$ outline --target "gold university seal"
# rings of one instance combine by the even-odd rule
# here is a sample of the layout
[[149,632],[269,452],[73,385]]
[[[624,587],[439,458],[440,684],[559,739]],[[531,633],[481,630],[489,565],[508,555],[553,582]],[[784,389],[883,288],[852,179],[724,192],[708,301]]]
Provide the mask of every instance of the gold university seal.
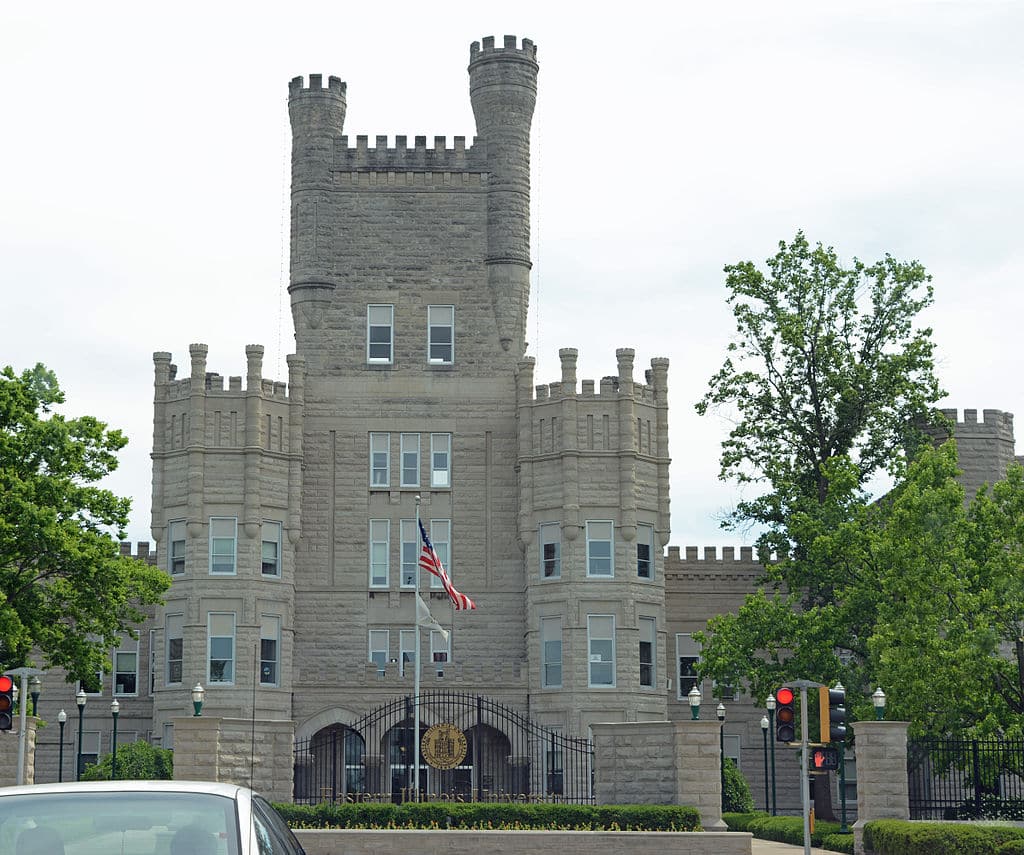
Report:
[[441,723],[431,726],[424,734],[421,741],[421,753],[425,761],[431,766],[438,769],[450,769],[459,765],[465,757],[467,752],[467,740],[465,734],[456,725],[449,723]]

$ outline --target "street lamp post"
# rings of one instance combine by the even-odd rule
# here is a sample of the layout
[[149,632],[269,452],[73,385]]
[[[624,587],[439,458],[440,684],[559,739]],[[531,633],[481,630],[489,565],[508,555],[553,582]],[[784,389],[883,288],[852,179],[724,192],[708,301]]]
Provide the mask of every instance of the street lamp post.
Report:
[[702,700],[702,695],[698,687],[695,683],[687,695],[691,711],[691,716],[694,721],[699,720],[700,708]]
[[769,778],[768,755],[768,738],[769,720],[765,714],[760,722],[763,738],[763,751],[764,763],[765,785],[765,812],[768,813],[770,809],[769,802]]
[[[773,737],[770,741],[771,771],[771,813],[774,817],[777,813],[776,767],[775,752],[775,740]],[[774,694],[769,693],[766,702],[766,707],[768,712],[769,724],[769,729],[774,730],[774,720],[776,705],[776,700]]]
[[31,713],[34,718],[37,714],[37,707],[38,699],[41,693],[41,681],[38,675],[33,675],[29,682],[29,693],[32,700],[32,711]]
[[200,717],[202,713],[202,708],[204,703],[205,691],[201,684],[198,681],[191,691],[191,697],[194,709],[193,717]]
[[80,780],[82,768],[82,751],[83,729],[83,717],[84,711],[87,701],[87,697],[83,688],[80,688],[76,695],[76,703],[78,707],[78,737],[76,767],[76,781]]
[[110,708],[113,721],[113,726],[111,764],[111,779],[114,780],[117,778],[116,764],[117,760],[117,729],[120,705],[116,698],[112,702]]
[[58,714],[59,731],[60,735],[59,752],[58,777],[58,782],[63,782],[63,766],[64,744],[64,732],[67,719],[67,714],[63,708]]
[[878,687],[871,697],[875,710],[876,720],[880,721],[884,720],[886,702],[887,698],[881,687]]
[[725,789],[724,740],[724,723],[726,715],[726,709],[723,702],[720,701],[716,709],[716,716],[720,725],[720,767],[721,789],[723,804],[724,808]]

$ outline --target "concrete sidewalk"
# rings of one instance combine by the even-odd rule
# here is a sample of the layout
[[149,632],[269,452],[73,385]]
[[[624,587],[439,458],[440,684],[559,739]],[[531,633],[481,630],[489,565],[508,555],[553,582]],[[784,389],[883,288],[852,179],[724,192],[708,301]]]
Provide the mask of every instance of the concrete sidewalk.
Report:
[[[789,844],[755,838],[752,841],[752,855],[799,855],[804,852],[803,846],[796,846]],[[809,851],[814,855],[837,855],[831,851],[812,847]]]

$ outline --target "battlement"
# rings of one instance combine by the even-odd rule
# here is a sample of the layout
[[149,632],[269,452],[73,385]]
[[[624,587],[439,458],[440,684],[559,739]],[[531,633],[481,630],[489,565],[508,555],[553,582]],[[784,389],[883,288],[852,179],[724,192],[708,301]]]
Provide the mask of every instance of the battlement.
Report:
[[394,147],[389,147],[387,134],[375,136],[375,146],[369,146],[369,136],[359,134],[355,139],[355,147],[350,146],[348,135],[336,139],[333,160],[333,169],[344,171],[437,171],[456,172],[471,171],[486,172],[486,162],[483,152],[475,155],[473,146],[467,149],[465,136],[455,136],[449,149],[446,136],[434,136],[432,145],[428,147],[426,135],[415,136],[411,147],[406,135],[396,135]]
[[123,556],[133,557],[147,564],[155,566],[157,562],[157,552],[155,549],[151,551],[149,541],[139,541],[136,546],[136,551],[132,553],[132,543],[129,541],[121,541],[119,544],[119,554]]
[[513,35],[504,35],[502,47],[495,47],[495,40],[493,36],[484,37],[481,42],[475,41],[470,44],[470,64],[491,59],[504,58],[527,61],[536,64],[537,60],[537,49],[533,41],[527,38],[523,38],[521,48],[517,47],[517,37]]
[[322,86],[322,74],[310,74],[309,79],[309,86],[305,88],[303,76],[298,76],[289,81],[289,99],[304,97],[320,97],[326,95],[343,98],[347,92],[347,83],[335,76],[329,76],[327,88]]
[[953,424],[954,436],[964,433],[989,432],[1013,439],[1013,414],[995,409],[982,409],[982,422],[978,422],[978,409],[963,409],[961,418],[958,408],[941,409],[941,413]]
[[[194,344],[190,346],[191,366],[191,375],[177,380],[177,366],[171,362],[172,355],[168,352],[157,352],[153,355],[156,374],[156,385],[166,387],[168,399],[173,400],[189,396],[196,387],[208,394],[238,395],[243,393],[242,376],[229,376],[225,387],[225,377],[219,373],[206,371],[206,356],[209,348],[204,344]],[[258,390],[263,398],[288,402],[287,383],[264,378],[261,376],[263,347],[259,345],[250,345],[245,348],[248,366],[246,390]]]
[[[633,359],[636,352],[630,348],[620,348],[616,350],[619,373],[602,377],[599,382],[589,379],[580,380],[580,392],[576,392],[576,363],[579,352],[574,348],[563,348],[558,351],[562,364],[562,380],[533,386],[533,396],[522,403],[538,403],[551,402],[573,397],[595,400],[600,398],[617,399],[626,387],[632,388],[631,394],[638,403],[655,405],[664,391],[669,360],[663,357],[651,358],[651,368],[644,373],[645,384],[633,380]],[[527,358],[519,364],[524,376],[531,380],[535,363],[534,358]]]

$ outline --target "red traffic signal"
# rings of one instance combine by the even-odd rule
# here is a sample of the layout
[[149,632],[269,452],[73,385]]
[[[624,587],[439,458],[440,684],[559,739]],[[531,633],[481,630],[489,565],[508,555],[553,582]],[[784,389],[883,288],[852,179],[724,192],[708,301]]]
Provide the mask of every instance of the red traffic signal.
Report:
[[12,677],[5,675],[0,675],[0,731],[10,731],[13,727],[13,715],[14,701],[13,697],[14,683]]
[[777,708],[775,713],[776,735],[776,740],[780,742],[795,742],[795,696],[792,689],[784,686],[778,689],[776,693]]

